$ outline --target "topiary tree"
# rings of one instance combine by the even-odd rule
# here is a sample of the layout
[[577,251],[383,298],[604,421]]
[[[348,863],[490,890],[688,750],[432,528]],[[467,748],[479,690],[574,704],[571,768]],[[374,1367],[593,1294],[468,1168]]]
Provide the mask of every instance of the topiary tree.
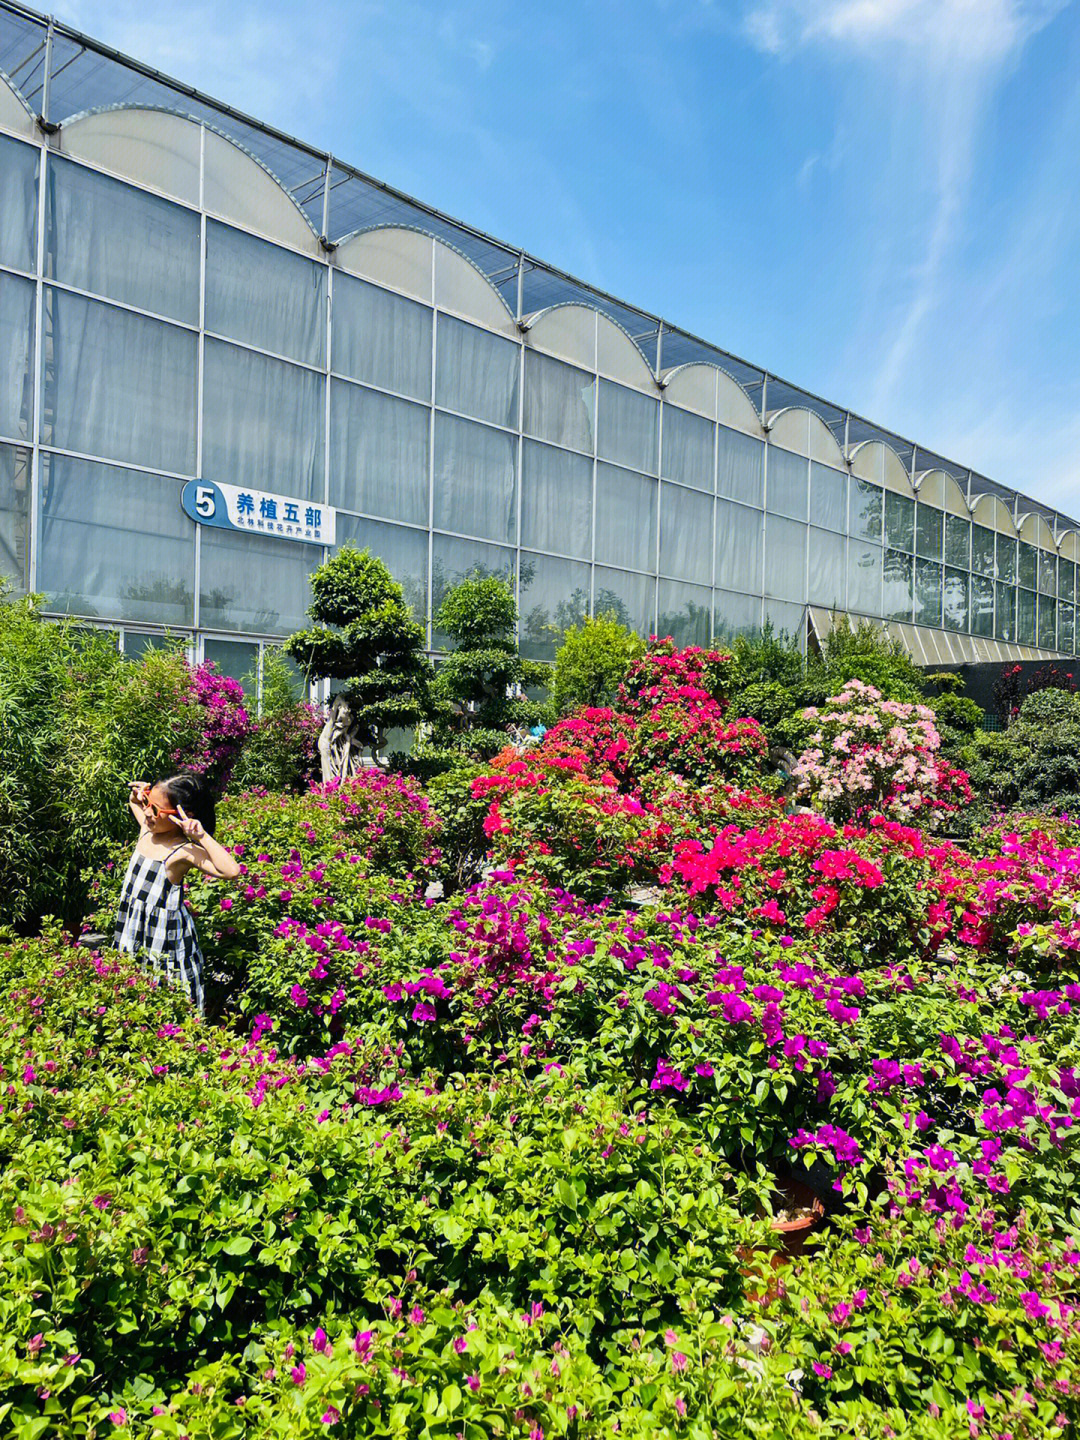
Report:
[[300,665],[309,680],[324,679],[341,682],[332,699],[319,741],[323,781],[356,773],[365,762],[364,751],[379,765],[389,730],[413,726],[431,715],[431,665],[424,652],[425,633],[404,601],[402,589],[380,559],[349,544],[316,570],[311,577],[313,599],[308,611],[317,627],[292,634],[283,649]]
[[512,726],[528,726],[549,715],[548,706],[523,698],[522,688],[548,686],[552,669],[546,663],[524,659],[519,652],[516,637],[517,608],[509,583],[500,576],[473,575],[448,589],[435,617],[435,627],[447,635],[454,646],[439,667],[433,691],[445,706],[443,728],[458,732],[464,748],[485,757],[496,752],[506,744],[506,731]]
[[593,617],[584,616],[579,625],[572,625],[565,630],[562,644],[555,656],[551,687],[552,703],[557,714],[561,716],[579,708],[599,708],[609,706],[632,664],[644,654],[645,643],[610,611]]

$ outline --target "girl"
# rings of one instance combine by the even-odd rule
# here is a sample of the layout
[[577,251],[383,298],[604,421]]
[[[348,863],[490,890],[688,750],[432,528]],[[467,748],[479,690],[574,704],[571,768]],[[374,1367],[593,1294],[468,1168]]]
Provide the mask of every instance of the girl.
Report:
[[115,948],[130,954],[149,950],[156,975],[164,969],[166,981],[183,986],[200,1013],[203,1009],[202,956],[194,921],[183,900],[183,879],[193,867],[214,878],[232,879],[241,872],[236,860],[212,837],[216,819],[213,799],[200,776],[182,774],[154,783],[132,782],[128,804],[140,827],[139,838],[127,869],[120,899],[114,937]]

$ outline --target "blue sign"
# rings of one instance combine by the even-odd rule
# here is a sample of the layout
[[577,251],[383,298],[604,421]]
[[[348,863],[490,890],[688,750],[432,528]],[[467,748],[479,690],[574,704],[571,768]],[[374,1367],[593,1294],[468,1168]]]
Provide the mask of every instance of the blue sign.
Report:
[[323,545],[336,543],[336,510],[321,503],[237,486],[190,480],[184,486],[181,498],[183,510],[197,523],[235,531]]

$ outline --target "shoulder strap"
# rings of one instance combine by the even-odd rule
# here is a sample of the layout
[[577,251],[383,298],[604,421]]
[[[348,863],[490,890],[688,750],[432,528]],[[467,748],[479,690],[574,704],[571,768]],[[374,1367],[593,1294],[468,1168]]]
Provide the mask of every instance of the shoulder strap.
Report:
[[162,863],[167,866],[169,859],[176,853],[187,846],[191,842],[186,839],[180,844],[173,847],[164,858]]

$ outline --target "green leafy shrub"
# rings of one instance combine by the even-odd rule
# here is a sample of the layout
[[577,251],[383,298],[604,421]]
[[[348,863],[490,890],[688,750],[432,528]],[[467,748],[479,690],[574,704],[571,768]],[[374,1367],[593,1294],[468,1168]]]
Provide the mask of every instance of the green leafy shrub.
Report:
[[83,630],[68,622],[45,623],[34,598],[0,599],[0,859],[6,879],[0,902],[0,921],[31,928],[43,914],[56,913],[73,927],[81,920],[87,897],[84,872],[101,866],[113,844],[130,830],[129,781],[168,775],[185,766],[202,769],[213,779],[226,773],[247,728],[246,714],[211,666],[189,667],[180,651],[149,649],[135,663],[122,659],[109,632]]
[[489,759],[506,745],[508,729],[524,728],[551,717],[547,705],[523,697],[523,689],[547,686],[552,668],[546,664],[521,658],[516,638],[517,606],[510,585],[502,576],[474,575],[447,589],[434,619],[434,628],[449,638],[452,647],[440,662],[433,691],[443,701],[444,713],[434,735],[435,744],[456,748],[476,760]]
[[1023,699],[1017,716],[1004,732],[978,736],[971,772],[972,783],[983,802],[977,818],[987,819],[995,808],[1080,813],[1080,695],[1050,686]]
[[556,714],[561,717],[579,708],[603,708],[611,705],[630,667],[644,652],[644,642],[611,613],[582,617],[580,625],[572,625],[564,632],[562,642],[555,656],[551,685],[551,698]]

